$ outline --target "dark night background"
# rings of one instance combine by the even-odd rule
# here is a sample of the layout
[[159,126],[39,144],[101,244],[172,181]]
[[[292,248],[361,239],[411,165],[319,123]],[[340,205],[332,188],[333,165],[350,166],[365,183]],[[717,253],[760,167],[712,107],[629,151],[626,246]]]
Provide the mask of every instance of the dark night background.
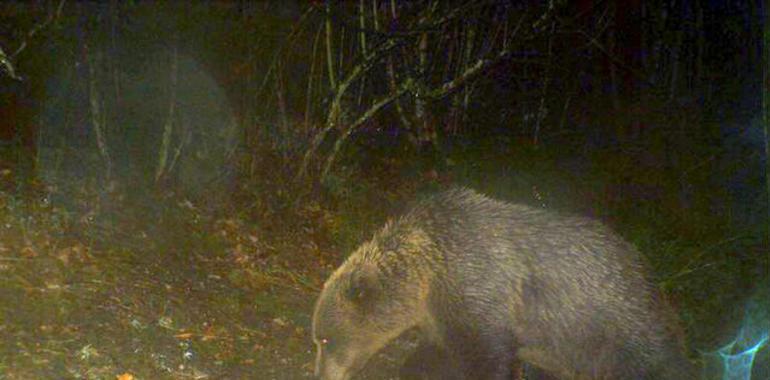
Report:
[[[0,3],[0,379],[61,378],[175,379],[180,378],[308,378],[313,367],[308,317],[322,281],[345,256],[408,201],[453,185],[469,186],[499,198],[592,217],[612,226],[646,255],[657,283],[678,310],[692,358],[704,364],[704,379],[727,378],[716,350],[740,338],[726,353],[737,354],[755,344],[770,327],[768,223],[767,101],[768,43],[767,4],[761,0],[396,1],[392,0],[329,1],[95,2],[44,0]],[[364,378],[391,379],[409,340],[378,356]],[[757,351],[756,366],[731,378],[769,379],[770,356],[766,347]]]

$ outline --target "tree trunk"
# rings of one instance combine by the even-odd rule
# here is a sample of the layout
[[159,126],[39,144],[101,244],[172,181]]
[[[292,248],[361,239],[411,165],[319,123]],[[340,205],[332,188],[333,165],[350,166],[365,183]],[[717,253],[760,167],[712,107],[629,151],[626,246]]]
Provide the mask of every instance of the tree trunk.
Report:
[[155,181],[157,185],[168,173],[168,160],[171,147],[171,139],[173,130],[173,126],[176,113],[176,96],[177,88],[178,66],[178,59],[177,44],[175,41],[172,57],[170,77],[170,94],[168,114],[164,126],[159,153],[155,176]]

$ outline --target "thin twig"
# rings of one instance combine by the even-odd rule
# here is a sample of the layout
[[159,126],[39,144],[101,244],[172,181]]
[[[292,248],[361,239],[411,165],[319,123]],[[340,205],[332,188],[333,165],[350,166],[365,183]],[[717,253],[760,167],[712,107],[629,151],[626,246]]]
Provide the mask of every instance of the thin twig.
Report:
[[359,21],[361,30],[359,33],[360,44],[362,53],[365,55],[367,54],[366,33],[364,31],[366,27],[365,18],[365,9],[364,0],[359,0]]
[[335,91],[337,85],[333,59],[332,36],[332,28],[330,10],[330,5],[327,1],[325,6],[326,10],[326,18],[325,22],[326,40],[327,65],[330,88]]
[[503,50],[498,53],[495,57],[486,59],[479,59],[472,65],[465,70],[462,74],[434,89],[417,94],[419,96],[423,96],[434,99],[440,99],[456,90],[488,69],[509,58],[513,53],[509,51]]
[[41,23],[36,25],[27,33],[27,37],[25,38],[17,49],[10,57],[11,60],[15,59],[27,46],[29,40],[33,38],[36,34],[48,26],[51,22],[60,17],[65,1],[66,0],[61,0],[55,12],[49,13],[47,18]]
[[546,103],[547,94],[549,89],[551,78],[551,68],[553,64],[553,54],[554,24],[552,23],[550,27],[551,32],[547,42],[548,65],[546,65],[541,94],[536,121],[533,139],[533,144],[536,145],[539,143],[539,136],[542,124],[547,114]]
[[585,37],[586,37],[590,45],[593,46],[603,54],[616,66],[630,73],[637,79],[649,85],[656,85],[649,81],[644,73],[640,72],[635,69],[631,67],[608,51],[598,40],[581,29],[577,32]]
[[275,54],[271,60],[271,63],[267,71],[261,84],[255,93],[258,97],[266,89],[271,77],[272,73],[275,69],[285,51],[290,50],[296,40],[300,34],[300,32],[304,23],[315,10],[315,7],[309,7],[296,23],[295,26],[286,38],[286,43],[282,44],[280,49]]
[[313,100],[312,102],[313,90],[313,79],[315,75],[316,67],[316,58],[321,32],[324,26],[319,26],[313,44],[311,56],[310,70],[309,72],[307,89],[306,94],[305,123],[306,130],[310,128],[310,121],[312,112]]
[[[419,36],[425,33],[442,33],[441,26],[450,22],[466,17],[475,8],[481,8],[485,6],[498,4],[501,0],[489,0],[481,1],[477,0],[467,2],[458,7],[451,10],[447,14],[440,18],[427,23],[418,23],[416,27],[412,27],[407,30],[396,30],[384,28],[379,29],[369,28],[361,29],[358,25],[358,20],[344,20],[351,17],[340,17],[339,12],[330,11],[331,18],[336,24],[341,25],[354,32],[364,32],[375,36],[381,39],[415,37]],[[391,13],[394,14],[399,2],[391,0]],[[437,5],[440,1],[432,4]]]
[[105,133],[105,114],[103,108],[103,103],[97,85],[97,75],[96,66],[101,60],[101,53],[95,53],[88,51],[88,47],[86,47],[86,54],[88,58],[89,84],[89,99],[91,114],[92,127],[94,128],[97,146],[100,154],[105,164],[107,183],[111,178],[111,174],[112,166],[108,143],[107,144]]

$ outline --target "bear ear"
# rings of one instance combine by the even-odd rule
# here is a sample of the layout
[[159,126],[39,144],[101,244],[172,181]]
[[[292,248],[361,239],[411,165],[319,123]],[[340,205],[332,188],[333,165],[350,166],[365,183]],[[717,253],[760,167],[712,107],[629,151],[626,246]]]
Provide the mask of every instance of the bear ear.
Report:
[[376,272],[370,270],[360,269],[350,274],[348,286],[346,287],[345,296],[352,302],[359,305],[365,305],[370,304],[380,293],[380,287]]

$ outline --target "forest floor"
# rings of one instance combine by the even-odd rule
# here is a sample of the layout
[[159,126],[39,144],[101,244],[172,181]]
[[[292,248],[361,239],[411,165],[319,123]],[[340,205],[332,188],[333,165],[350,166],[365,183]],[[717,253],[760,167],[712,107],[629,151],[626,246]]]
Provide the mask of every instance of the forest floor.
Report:
[[[297,379],[312,378],[314,348],[310,335],[310,322],[313,304],[325,276],[342,256],[329,252],[330,246],[318,246],[311,236],[288,235],[265,240],[263,232],[236,218],[207,217],[191,202],[180,199],[158,211],[122,205],[120,212],[71,213],[37,200],[25,201],[3,194],[0,198],[0,380],[23,379]],[[392,379],[403,349],[386,350],[375,362],[366,378]]]

